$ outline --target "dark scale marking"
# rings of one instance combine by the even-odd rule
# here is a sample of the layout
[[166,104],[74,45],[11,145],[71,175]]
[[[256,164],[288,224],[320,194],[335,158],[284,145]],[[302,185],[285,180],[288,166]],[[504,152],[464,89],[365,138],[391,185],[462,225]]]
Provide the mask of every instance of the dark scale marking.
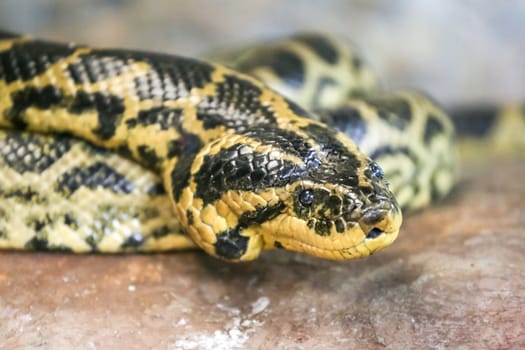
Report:
[[262,92],[258,87],[254,86],[251,82],[241,78],[229,75],[226,75],[223,82],[216,84],[216,96],[208,96],[204,101],[199,104],[197,112],[197,118],[202,121],[205,128],[215,128],[220,125],[238,132],[242,132],[254,125],[269,124],[275,124],[275,117],[273,112],[270,107],[261,104],[260,99]]
[[183,189],[189,185],[190,177],[190,170],[195,156],[203,145],[201,139],[196,135],[188,133],[184,133],[179,139],[170,142],[168,146],[168,157],[180,157],[170,175],[171,176],[172,192],[173,199],[177,201],[182,193]]
[[19,199],[25,203],[30,202],[41,202],[43,201],[38,192],[34,191],[29,187],[23,187],[25,188],[20,188],[8,190],[0,190],[0,194],[5,198],[12,198]]
[[264,48],[253,53],[248,60],[240,62],[236,68],[238,70],[245,73],[252,74],[254,69],[257,69],[261,67],[266,67],[274,71],[279,78],[285,82],[290,87],[295,90],[299,89],[304,85],[305,77],[305,69],[303,60],[294,53],[282,48],[274,48],[272,49]]
[[328,39],[322,36],[313,34],[305,34],[301,35],[297,35],[293,37],[293,40],[302,43],[306,45],[316,53],[320,57],[326,61],[331,64],[337,63],[339,56],[337,50]]
[[321,164],[317,167],[308,169],[308,177],[318,181],[323,181],[332,183],[336,183],[353,187],[357,186],[358,182],[357,170],[361,167],[361,163],[354,154],[348,151],[347,148],[336,139],[336,130],[316,124],[311,124],[302,128],[321,148],[322,155]]
[[87,187],[92,189],[101,188],[106,188],[111,190],[116,193],[130,193],[133,189],[133,185],[121,174],[104,163],[98,162],[86,167],[76,167],[63,174],[57,181],[57,189],[61,192],[71,194],[81,187]]
[[424,138],[423,138],[425,143],[428,144],[431,142],[435,135],[438,135],[444,132],[444,127],[442,123],[437,117],[433,115],[429,115],[425,126],[424,134]]
[[217,240],[214,245],[216,254],[221,257],[228,259],[238,259],[246,252],[248,244],[249,238],[247,237],[241,236],[239,232],[240,229],[237,225],[235,228],[222,232],[217,235]]
[[330,234],[330,231],[332,226],[332,222],[328,220],[317,220],[315,224],[315,233],[321,236],[326,236]]
[[64,223],[68,226],[73,228],[74,229],[78,229],[79,226],[77,221],[71,214],[67,213],[64,216]]
[[321,115],[321,121],[326,124],[332,126],[351,138],[355,143],[360,144],[367,134],[367,124],[359,111],[351,106],[347,105],[339,108],[327,111],[323,111]]
[[164,195],[167,193],[162,182],[157,182],[148,188],[146,191],[147,194],[153,196]]
[[297,116],[308,119],[313,120],[318,120],[317,116],[309,112],[300,106],[296,103],[290,100],[286,99],[288,106],[293,113]]
[[335,221],[336,232],[337,231],[339,233],[343,233],[345,230],[345,225],[343,220],[339,219]]
[[157,228],[152,231],[152,236],[155,238],[159,238],[167,236],[171,231],[169,227],[167,226],[162,226],[158,228]]
[[286,206],[285,206],[284,202],[279,201],[277,204],[261,207],[257,207],[255,211],[250,212],[246,212],[242,214],[238,221],[238,225],[242,227],[248,226],[252,224],[261,224],[265,222],[273,219],[283,212]]
[[[196,196],[203,199],[204,204],[211,203],[220,198],[222,194],[229,190],[242,191],[256,191],[267,188],[274,187],[280,187],[298,180],[306,175],[305,170],[293,163],[282,159],[276,160],[271,159],[269,154],[257,153],[245,145],[241,144],[236,144],[213,155],[204,157],[203,163],[201,167],[194,177],[197,187],[196,192]],[[257,175],[255,178],[250,175],[256,170],[266,173]]]
[[25,244],[24,248],[30,250],[41,251],[45,251],[49,250],[49,243],[47,239],[48,238],[35,236],[29,241]]
[[303,160],[303,161],[307,167],[317,167],[320,162],[317,155],[311,145],[304,138],[293,131],[285,130],[275,127],[255,127],[244,133],[247,136],[262,143],[263,144],[272,146],[284,152],[298,157]]
[[458,135],[463,136],[486,137],[490,134],[498,120],[498,116],[500,112],[500,107],[493,105],[484,105],[486,106],[468,107],[463,107],[452,109],[449,114],[454,125],[456,131]]
[[56,106],[59,106],[62,101],[63,95],[62,91],[55,87],[50,85],[41,88],[27,87],[22,90],[14,92],[11,95],[13,106],[5,112],[6,119],[12,123],[16,128],[23,129],[26,127],[26,123],[24,119],[24,112],[31,107],[43,110],[46,110]]
[[139,145],[137,148],[138,153],[142,164],[144,164],[147,168],[152,169],[158,169],[163,159],[156,154],[155,150],[147,145]]
[[64,58],[70,55],[75,51],[74,47],[66,45],[53,43],[42,41],[27,41],[14,44],[13,47],[8,50],[0,52],[0,79],[4,80],[7,84],[11,83],[16,80],[25,81],[29,80],[45,72],[51,65]]
[[74,114],[80,114],[84,112],[93,110],[97,112],[98,120],[98,125],[92,132],[103,140],[107,140],[114,136],[115,131],[119,121],[125,109],[123,98],[98,92],[92,94],[80,91],[74,96],[69,108],[69,111]]
[[95,50],[88,54],[89,59],[98,59],[102,61],[106,60],[110,62],[115,61],[122,60],[129,64],[137,62],[143,62],[151,66],[151,70],[143,77],[139,77],[134,80],[135,86],[135,91],[141,100],[147,100],[152,99],[160,101],[167,100],[173,100],[187,95],[192,88],[202,88],[206,83],[211,82],[211,74],[215,69],[212,65],[192,59],[177,56],[137,51],[103,49],[101,50]]
[[9,131],[5,139],[0,140],[0,154],[5,164],[22,174],[26,172],[41,173],[50,167],[66,153],[71,148],[70,139],[57,135],[53,143],[48,143],[47,138],[41,135],[17,132],[18,131]]
[[278,249],[284,249],[284,247],[281,242],[277,241],[274,242],[274,247]]
[[180,130],[181,126],[181,119],[183,111],[182,109],[176,108],[155,107],[151,109],[139,112],[137,117],[130,119],[126,121],[126,125],[131,128],[139,126],[159,125],[160,130],[167,130],[173,128]]
[[402,154],[408,157],[415,164],[419,164],[418,160],[418,156],[409,148],[404,146],[400,147],[384,146],[376,149],[370,156],[373,160],[377,160],[382,157],[391,155]]
[[412,119],[412,112],[410,104],[404,98],[398,97],[387,98],[380,97],[376,98],[366,98],[365,100],[367,104],[373,107],[377,110],[378,116],[386,122],[401,130],[405,128]]
[[168,145],[168,158],[176,157],[180,157],[187,154],[194,155],[199,151],[202,146],[202,142],[198,136],[194,134],[187,133],[183,133],[182,136],[175,140],[170,141]]
[[139,248],[143,245],[145,241],[143,236],[139,233],[131,233],[131,235],[123,242],[122,247],[123,248],[129,248],[133,250],[135,250]]
[[74,83],[78,85],[87,84],[92,84],[104,80],[108,80],[123,74],[128,70],[127,63],[126,61],[118,58],[102,58],[83,55],[80,55],[75,63],[68,64],[67,70]]

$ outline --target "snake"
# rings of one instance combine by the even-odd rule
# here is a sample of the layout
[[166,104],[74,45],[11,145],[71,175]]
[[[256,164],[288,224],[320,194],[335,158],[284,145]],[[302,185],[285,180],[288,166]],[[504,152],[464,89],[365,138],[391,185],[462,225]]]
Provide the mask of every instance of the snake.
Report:
[[378,88],[377,78],[355,49],[333,37],[315,33],[299,34],[249,47],[209,54],[205,60],[136,50],[98,48],[43,40],[0,30],[0,249],[59,251],[79,253],[157,252],[198,248],[215,257],[232,262],[254,260],[265,250],[280,248],[333,260],[366,257],[392,244],[398,235],[402,222],[402,211],[416,211],[448,195],[457,180],[453,122],[431,97],[416,91],[385,92]]

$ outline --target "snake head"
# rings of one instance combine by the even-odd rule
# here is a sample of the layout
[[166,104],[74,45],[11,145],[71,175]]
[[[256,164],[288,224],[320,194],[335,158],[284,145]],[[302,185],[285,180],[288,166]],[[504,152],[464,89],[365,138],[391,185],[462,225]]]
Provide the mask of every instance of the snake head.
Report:
[[262,250],[277,247],[302,252],[329,259],[345,259],[366,256],[390,244],[396,238],[401,222],[401,214],[398,206],[384,179],[380,167],[359,151],[353,142],[341,133],[314,122],[309,121],[289,127],[252,129],[242,134],[232,134],[214,141],[197,155],[191,166],[191,177],[180,198],[175,198],[177,210],[183,224],[196,243],[210,254],[232,261],[255,259]]

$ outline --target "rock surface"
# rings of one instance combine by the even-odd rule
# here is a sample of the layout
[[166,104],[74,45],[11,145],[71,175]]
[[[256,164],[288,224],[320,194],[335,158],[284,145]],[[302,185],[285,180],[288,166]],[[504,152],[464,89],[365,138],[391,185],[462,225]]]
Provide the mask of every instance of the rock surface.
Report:
[[268,252],[260,259],[251,263],[231,265],[197,252],[143,256],[77,256],[64,254],[0,253],[0,345],[2,349],[23,349],[37,347],[53,349],[81,348],[92,349],[117,348],[137,349],[152,348],[179,349],[294,349],[327,348],[348,349],[387,348],[391,349],[414,348],[524,348],[525,344],[525,187],[515,175],[525,173],[523,159],[493,161],[468,165],[458,191],[443,203],[408,217],[398,240],[393,246],[367,259],[355,261],[331,262],[283,251]]

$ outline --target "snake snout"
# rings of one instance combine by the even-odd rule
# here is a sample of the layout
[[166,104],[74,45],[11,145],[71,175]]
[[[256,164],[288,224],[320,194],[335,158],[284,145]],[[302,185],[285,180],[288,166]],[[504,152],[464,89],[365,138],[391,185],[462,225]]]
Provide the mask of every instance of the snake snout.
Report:
[[398,231],[401,223],[399,212],[395,205],[385,205],[385,203],[368,208],[364,213],[359,221],[359,223],[367,239],[374,239],[384,234],[394,233]]

